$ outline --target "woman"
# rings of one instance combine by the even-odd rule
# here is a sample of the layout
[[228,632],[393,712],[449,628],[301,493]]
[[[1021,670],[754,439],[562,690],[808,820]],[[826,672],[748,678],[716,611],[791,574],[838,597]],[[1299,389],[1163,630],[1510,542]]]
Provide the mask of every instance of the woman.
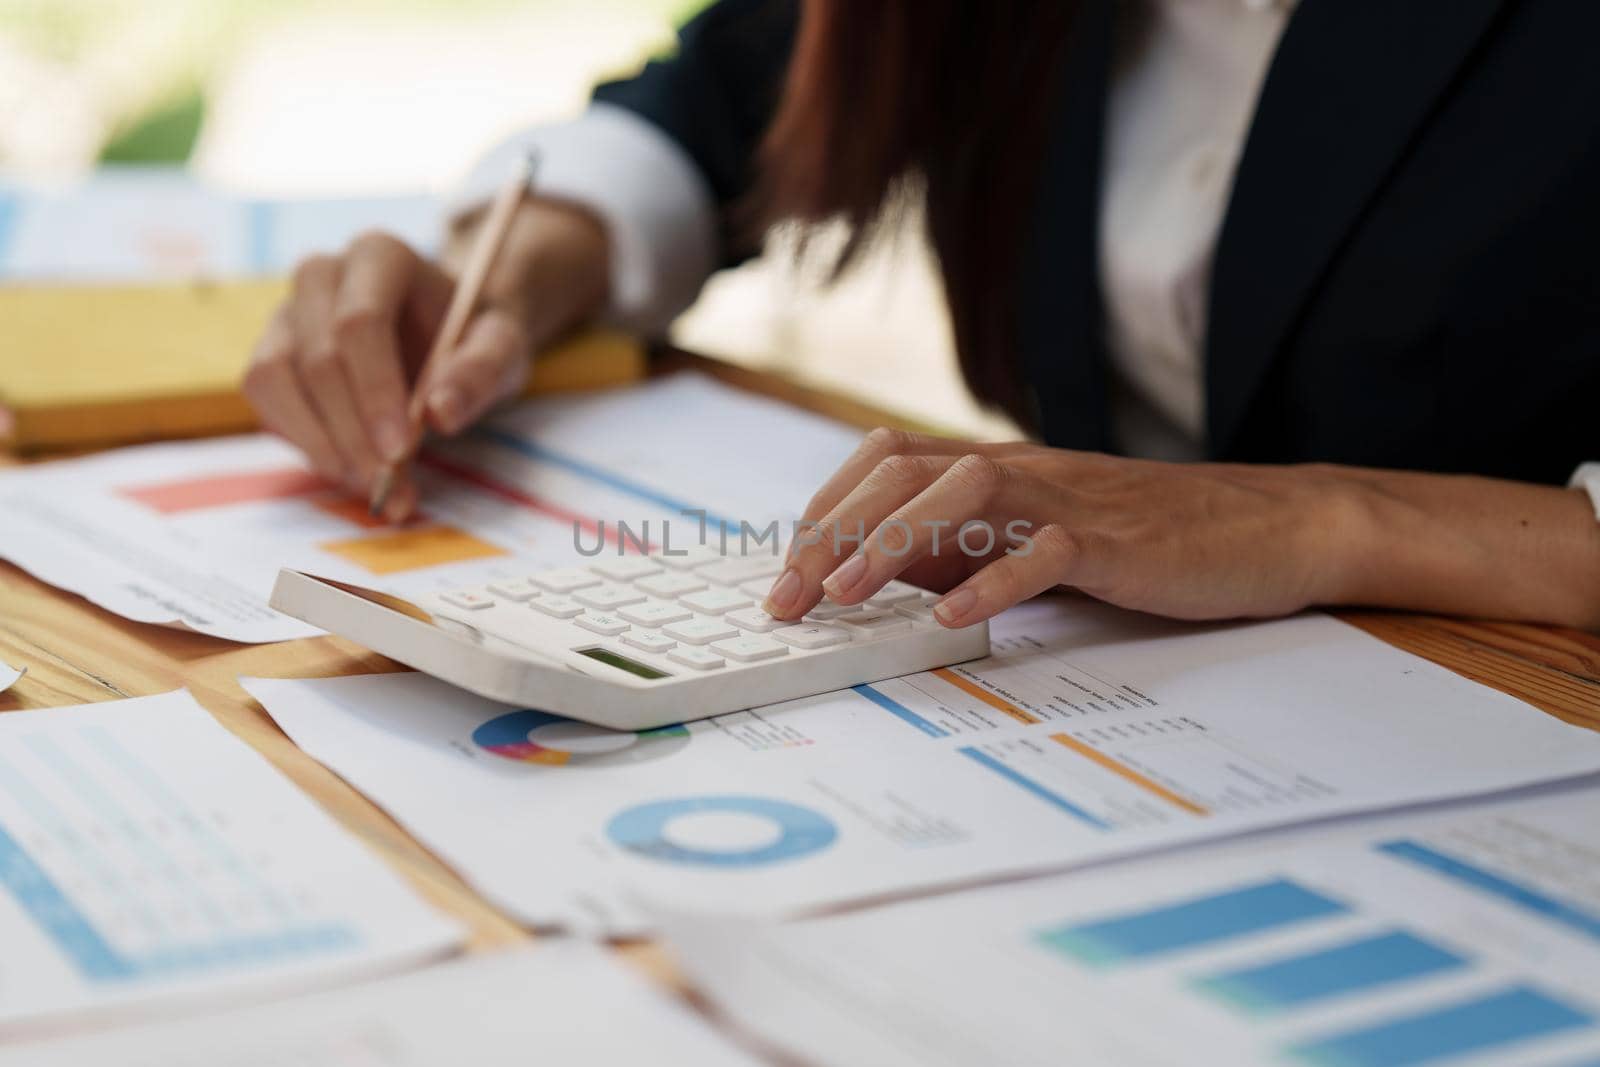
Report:
[[[1583,459],[1600,456],[1600,287],[1591,253],[1600,230],[1600,68],[1590,61],[1600,8],[1551,0],[1456,0],[1447,6],[1352,0],[1083,0],[1048,5],[1021,0],[722,0],[684,28],[677,56],[597,91],[591,112],[573,124],[530,131],[485,162],[463,201],[460,232],[517,152],[540,146],[542,199],[524,209],[481,312],[426,399],[434,428],[453,434],[520,385],[531,353],[558,333],[597,315],[654,332],[688,304],[710,271],[750,253],[767,222],[843,218],[854,228],[847,261],[889,211],[914,202],[926,213],[969,386],[1034,430],[1040,441],[987,446],[880,431],[815,495],[805,515],[826,529],[884,529],[861,549],[827,536],[797,547],[766,602],[774,616],[798,618],[827,593],[854,604],[897,575],[946,592],[936,611],[945,625],[968,625],[1058,584],[1128,607],[1184,618],[1268,617],[1313,605],[1360,604],[1600,627],[1600,475],[1584,468],[1593,499],[1560,485]],[[320,470],[364,492],[380,462],[402,450],[405,391],[451,291],[449,271],[377,235],[299,269],[294,295],[265,336],[246,384],[267,425],[302,447]],[[1028,550],[969,558],[947,540],[967,520],[1029,530]],[[392,499],[393,518],[415,506],[409,487]]]

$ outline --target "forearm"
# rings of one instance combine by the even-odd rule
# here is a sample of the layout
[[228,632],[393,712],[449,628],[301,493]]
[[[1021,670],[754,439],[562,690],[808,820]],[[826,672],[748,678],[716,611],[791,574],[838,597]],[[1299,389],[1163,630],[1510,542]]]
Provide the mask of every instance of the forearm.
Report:
[[1347,546],[1337,602],[1481,617],[1553,623],[1600,631],[1600,530],[1589,498],[1580,491],[1484,478],[1345,469],[1347,493],[1340,509],[1338,537]]

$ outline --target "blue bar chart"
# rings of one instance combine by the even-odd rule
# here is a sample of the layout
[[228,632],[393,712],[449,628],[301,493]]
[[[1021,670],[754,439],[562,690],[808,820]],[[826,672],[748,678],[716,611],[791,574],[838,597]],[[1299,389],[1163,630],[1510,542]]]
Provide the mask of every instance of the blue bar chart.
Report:
[[[1028,941],[1075,972],[1072,989],[1114,989],[1116,998],[1150,998],[1149,1007],[1206,1028],[1225,1047],[1251,1051],[1245,1060],[1311,1067],[1411,1067],[1513,1061],[1543,1067],[1598,1067],[1592,1050],[1600,1045],[1600,1007],[1592,977],[1600,972],[1600,894],[1599,867],[1553,837],[1501,823],[1452,836],[1373,839],[1331,861],[1267,866],[1186,881],[1175,866],[1169,880],[1066,912],[1060,921],[1029,924]],[[1527,874],[1510,865],[1506,856],[1533,857]]]
[[1086,924],[1071,925],[1042,933],[1039,938],[1053,949],[1087,964],[1106,966],[1163,955],[1261,933],[1294,924],[1347,912],[1346,905],[1288,879],[1275,879],[1229,891]]
[[1196,988],[1246,1012],[1264,1014],[1296,1008],[1355,993],[1379,989],[1401,981],[1445,973],[1468,965],[1467,958],[1409,932],[1396,931],[1345,942],[1333,947],[1200,978],[1195,983]]
[[1407,1067],[1461,1055],[1484,1052],[1520,1041],[1546,1037],[1595,1024],[1595,1019],[1587,1013],[1532,987],[1518,987],[1295,1046],[1288,1050],[1292,1058],[1314,1067]]

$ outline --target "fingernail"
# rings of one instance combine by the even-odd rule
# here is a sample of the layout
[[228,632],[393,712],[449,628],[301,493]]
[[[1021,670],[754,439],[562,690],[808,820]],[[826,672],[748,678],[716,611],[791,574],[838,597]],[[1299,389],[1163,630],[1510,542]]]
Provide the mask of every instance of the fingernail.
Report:
[[955,625],[975,607],[978,599],[977,591],[967,588],[958,588],[947,595],[934,605],[933,611],[941,623],[948,625]]
[[841,600],[860,583],[867,570],[867,561],[863,555],[855,554],[823,581],[823,587],[826,593],[837,600]]
[[775,617],[781,617],[787,614],[799,596],[802,582],[801,576],[797,570],[788,569],[776,581],[763,605],[763,609]]
[[399,462],[404,456],[406,449],[405,429],[398,420],[387,419],[380,421],[376,429],[376,443],[384,461],[391,464]]
[[460,392],[452,386],[444,385],[433,390],[430,396],[430,406],[442,428],[448,432],[453,432],[457,427],[462,415],[462,398]]

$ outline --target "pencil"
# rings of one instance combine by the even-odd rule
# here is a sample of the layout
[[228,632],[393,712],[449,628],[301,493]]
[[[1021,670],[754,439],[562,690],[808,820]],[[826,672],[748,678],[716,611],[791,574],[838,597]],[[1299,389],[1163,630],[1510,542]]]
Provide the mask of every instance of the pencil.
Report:
[[408,406],[408,448],[397,462],[384,464],[375,480],[369,500],[369,512],[375,516],[381,515],[401,471],[419,448],[425,432],[426,400],[432,370],[446,352],[458,345],[468,322],[481,299],[483,287],[509,232],[517,210],[531,192],[537,165],[537,155],[530,153],[511,180],[502,188],[492,205],[471,251],[463,274],[456,287],[441,328],[418,374],[416,384]]

